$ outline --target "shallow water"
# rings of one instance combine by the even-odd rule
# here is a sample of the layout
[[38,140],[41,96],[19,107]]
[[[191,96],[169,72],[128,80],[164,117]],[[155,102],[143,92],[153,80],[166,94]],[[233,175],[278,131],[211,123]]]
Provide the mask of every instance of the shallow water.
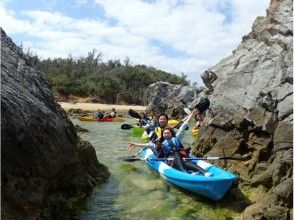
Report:
[[[233,205],[228,204],[225,200],[215,203],[198,196],[182,190],[168,183],[152,170],[143,161],[131,162],[125,162],[119,159],[119,157],[133,155],[136,151],[128,151],[127,144],[130,142],[140,142],[139,137],[133,137],[130,130],[120,130],[121,123],[113,123],[81,122],[73,119],[73,122],[91,131],[87,133],[81,133],[80,135],[84,140],[88,140],[94,146],[99,161],[107,166],[111,174],[109,181],[100,188],[95,190],[92,195],[88,198],[83,208],[80,218],[84,220],[111,219],[211,219],[232,219],[240,214],[234,210]],[[184,146],[190,146],[193,141],[190,131],[186,131],[185,137],[183,141]]]

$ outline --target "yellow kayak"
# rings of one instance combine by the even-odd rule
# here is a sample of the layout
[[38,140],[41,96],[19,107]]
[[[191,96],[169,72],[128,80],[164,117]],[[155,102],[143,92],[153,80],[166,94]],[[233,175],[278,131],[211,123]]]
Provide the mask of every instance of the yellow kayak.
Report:
[[94,122],[98,121],[97,120],[97,118],[91,117],[79,117],[78,119],[81,121]]
[[199,133],[199,128],[193,128],[192,127],[191,132],[193,136],[197,136]]
[[173,126],[177,125],[180,121],[174,119],[170,119],[169,121],[168,119],[168,126]]
[[111,118],[113,119],[112,122],[123,122],[127,119],[119,117],[114,117],[116,118]]

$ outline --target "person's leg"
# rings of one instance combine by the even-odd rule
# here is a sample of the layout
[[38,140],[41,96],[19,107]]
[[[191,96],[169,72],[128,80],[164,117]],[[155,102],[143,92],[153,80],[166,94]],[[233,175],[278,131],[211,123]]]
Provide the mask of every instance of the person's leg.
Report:
[[204,175],[206,172],[206,171],[195,163],[189,161],[185,161],[185,162],[184,164],[186,169],[189,170],[197,172],[197,171]]
[[181,156],[180,156],[176,154],[174,157],[173,165],[173,169],[174,168],[180,171],[186,172],[185,168],[184,167],[184,162]]

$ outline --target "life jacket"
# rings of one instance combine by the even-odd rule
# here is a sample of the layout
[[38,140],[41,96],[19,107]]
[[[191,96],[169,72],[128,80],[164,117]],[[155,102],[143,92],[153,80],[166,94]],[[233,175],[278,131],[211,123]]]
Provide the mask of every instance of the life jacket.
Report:
[[162,136],[163,130],[161,127],[156,127],[155,130],[155,132],[157,136],[157,138],[160,138]]
[[157,127],[154,128],[154,127],[146,130],[148,135],[148,137],[154,144],[155,142],[155,141],[159,139],[162,135],[163,130],[162,128],[157,126]]
[[178,152],[179,151],[183,148],[183,146],[180,142],[176,137],[173,137],[169,140],[165,139],[162,143],[162,155],[159,156],[163,157],[167,157],[173,153],[174,153],[174,151]]

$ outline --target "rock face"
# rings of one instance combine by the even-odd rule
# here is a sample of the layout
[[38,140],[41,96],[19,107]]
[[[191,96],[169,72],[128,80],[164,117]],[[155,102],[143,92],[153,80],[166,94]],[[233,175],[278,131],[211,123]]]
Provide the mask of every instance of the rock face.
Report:
[[78,201],[90,193],[94,186],[107,180],[109,174],[107,168],[98,162],[94,148],[87,142],[81,140],[77,135],[73,125],[59,105],[55,102],[50,88],[44,77],[31,65],[22,52],[12,41],[1,28],[1,155],[1,219],[58,219]]
[[178,118],[185,114],[183,109],[189,105],[193,105],[199,101],[199,94],[206,88],[202,87],[187,86],[175,85],[171,84],[167,82],[159,82],[152,84],[148,87],[147,94],[148,105],[147,108],[147,112],[153,111],[159,114],[166,113],[172,117]]
[[[200,133],[194,144],[194,153],[199,155],[220,156],[246,156],[249,160],[241,162],[227,161],[219,164],[238,174],[240,179],[239,190],[246,195],[253,204],[245,209],[241,216],[245,219],[292,219],[293,199],[293,187],[292,183],[293,173],[293,62],[293,43],[292,10],[293,0],[272,0],[266,17],[258,17],[253,24],[252,31],[244,37],[241,43],[232,55],[222,60],[219,64],[204,72],[201,76],[207,89],[200,92],[195,99],[206,96],[211,100],[210,112],[208,111],[206,125],[201,128]],[[169,93],[164,96],[169,98],[169,103],[178,103],[178,97],[171,98]],[[159,102],[151,100],[150,106]],[[181,88],[175,87],[182,96]],[[159,92],[153,91],[154,95]]]

